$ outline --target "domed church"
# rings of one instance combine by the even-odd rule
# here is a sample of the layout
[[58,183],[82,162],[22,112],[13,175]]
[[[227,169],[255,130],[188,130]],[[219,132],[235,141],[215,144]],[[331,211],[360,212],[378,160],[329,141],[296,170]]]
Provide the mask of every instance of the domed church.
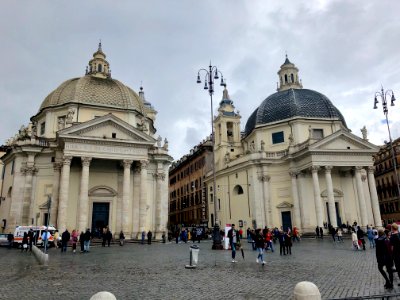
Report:
[[54,224],[61,232],[66,229],[83,231],[88,228],[96,232],[108,226],[113,233],[119,233],[121,229],[127,238],[136,238],[140,232],[151,230],[158,239],[166,229],[168,214],[168,169],[172,158],[168,153],[168,141],[156,136],[154,124],[157,113],[151,104],[145,100],[143,88],[137,93],[121,82],[111,77],[110,65],[100,43],[87,67],[85,76],[70,79],[64,82],[47,96],[42,103],[36,115],[32,116],[28,126],[22,126],[18,133],[7,142],[6,153],[1,159],[4,164],[0,214],[5,232],[12,231],[18,225],[39,225]]
[[298,68],[287,58],[278,72],[279,80],[277,92],[267,97],[253,112],[246,123],[244,132],[240,131],[241,118],[225,88],[215,120],[216,193],[213,192],[212,175],[207,178],[210,219],[212,224],[215,219],[213,196],[215,194],[217,218],[222,226],[233,223],[246,228],[283,227],[284,229],[296,227],[305,232],[313,232],[317,226],[322,227],[327,223],[335,227],[356,222],[363,226],[370,224],[382,226],[375,183],[372,156],[379,148],[368,142],[366,131],[361,138],[351,133],[346,124],[344,117],[326,96],[313,90],[304,88],[298,74]]

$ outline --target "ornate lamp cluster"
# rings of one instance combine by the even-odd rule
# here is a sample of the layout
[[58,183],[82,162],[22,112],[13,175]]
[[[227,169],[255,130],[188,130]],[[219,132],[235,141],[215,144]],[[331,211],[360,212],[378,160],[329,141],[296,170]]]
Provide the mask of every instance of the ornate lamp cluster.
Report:
[[382,86],[380,91],[379,91],[375,93],[374,104],[374,109],[378,109],[377,104],[379,103],[378,99],[381,99],[382,103],[383,112],[385,116],[389,136],[389,140],[391,149],[393,168],[394,166],[394,171],[396,179],[396,183],[397,187],[398,197],[400,197],[400,190],[399,179],[397,171],[397,167],[395,151],[393,146],[391,134],[389,125],[388,114],[388,103],[387,98],[391,97],[390,98],[390,106],[395,106],[395,101],[396,101],[393,90],[387,90],[385,91]]

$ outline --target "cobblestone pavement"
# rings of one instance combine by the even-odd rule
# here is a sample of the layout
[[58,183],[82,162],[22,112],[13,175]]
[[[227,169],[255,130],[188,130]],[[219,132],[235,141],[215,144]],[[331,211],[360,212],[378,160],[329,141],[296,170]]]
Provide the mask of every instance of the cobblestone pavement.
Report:
[[[189,244],[163,244],[155,243],[151,245],[127,244],[122,247],[115,245],[108,247],[92,247],[91,252],[85,254],[68,252],[63,254],[55,249],[49,249],[50,261],[48,267],[39,266],[33,255],[13,249],[0,248],[0,281],[0,299],[88,299],[94,294],[103,290],[111,292],[119,299],[287,299],[291,297],[295,284],[305,280],[314,282],[319,288],[323,299],[348,297],[389,293],[383,289],[384,281],[377,269],[374,250],[360,251],[351,251],[351,240],[346,240],[343,244],[335,245],[328,239],[321,240],[309,239],[294,244],[291,256],[280,256],[278,252],[266,254],[265,259],[267,263],[264,267],[256,263],[256,252],[251,250],[251,244],[244,243],[245,260],[238,251],[237,263],[232,263],[230,251],[211,251],[211,241],[203,241],[200,245],[199,266],[193,270],[183,268],[189,261]],[[399,279],[395,275],[395,287],[390,293],[399,293],[400,289],[397,285]]]

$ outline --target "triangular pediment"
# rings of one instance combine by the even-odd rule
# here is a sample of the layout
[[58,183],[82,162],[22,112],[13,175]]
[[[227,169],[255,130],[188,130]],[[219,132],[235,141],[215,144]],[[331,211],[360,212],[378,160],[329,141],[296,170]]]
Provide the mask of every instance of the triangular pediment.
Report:
[[347,131],[341,130],[329,136],[309,146],[309,150],[318,150],[339,151],[343,151],[343,150],[347,151],[352,150],[369,151],[378,152],[378,147],[359,137]]
[[117,117],[111,114],[110,114],[96,118],[86,122],[74,125],[68,128],[62,130],[57,133],[58,137],[63,138],[87,139],[104,140],[118,142],[133,142],[153,145],[156,141],[155,139],[144,132],[136,128]]
[[291,208],[294,206],[290,203],[285,201],[280,203],[275,207],[280,209],[285,208]]

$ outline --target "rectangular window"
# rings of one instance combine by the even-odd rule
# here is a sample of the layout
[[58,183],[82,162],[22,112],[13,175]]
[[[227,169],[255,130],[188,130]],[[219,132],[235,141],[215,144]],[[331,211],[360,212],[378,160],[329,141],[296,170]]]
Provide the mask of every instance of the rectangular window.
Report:
[[274,144],[283,143],[284,141],[284,132],[282,131],[280,132],[278,132],[272,133],[272,143]]
[[45,134],[45,127],[46,123],[44,122],[42,122],[40,126],[40,134],[43,135]]
[[323,129],[313,129],[312,132],[312,138],[315,139],[323,139],[324,135],[323,137]]

